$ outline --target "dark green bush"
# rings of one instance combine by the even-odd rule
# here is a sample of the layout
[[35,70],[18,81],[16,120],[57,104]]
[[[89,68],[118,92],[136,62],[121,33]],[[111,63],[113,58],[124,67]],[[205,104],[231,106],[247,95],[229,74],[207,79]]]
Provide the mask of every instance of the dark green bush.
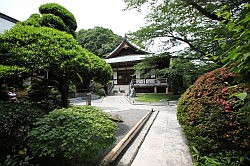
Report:
[[3,161],[9,153],[10,154],[16,155],[19,153],[25,153],[27,147],[26,146],[26,139],[27,133],[31,130],[38,118],[42,117],[44,113],[45,112],[33,103],[25,101],[20,102],[22,103],[0,102],[0,160]]
[[[224,68],[220,68],[206,74],[199,78],[192,87],[189,88],[181,97],[178,104],[178,111],[177,113],[178,119],[184,130],[190,146],[195,146],[201,155],[216,154],[231,151],[236,156],[249,157],[249,136],[250,126],[249,115],[250,117],[249,106],[249,88],[245,85],[234,85],[235,74]],[[237,161],[241,161],[239,157]]]
[[91,106],[72,106],[72,107],[61,109],[57,109],[51,112],[41,120],[37,122],[37,127],[32,130],[29,134],[29,145],[34,155],[45,157],[50,157],[50,161],[54,161],[58,163],[59,161],[63,161],[68,164],[74,165],[89,162],[95,158],[100,150],[104,149],[112,145],[115,140],[115,135],[116,127],[115,123],[108,119],[107,114],[96,108]]
[[100,90],[99,88],[96,92],[97,95],[102,96],[106,96],[106,93],[104,89],[102,87]]
[[33,81],[31,85],[28,88],[28,94],[29,100],[39,103],[40,107],[41,107],[48,110],[48,112],[52,110],[60,107],[60,98],[56,97],[60,94],[57,89],[53,87],[49,81],[45,80],[46,81]]
[[44,81],[33,81],[31,85],[28,88],[28,94],[30,98],[34,101],[39,101],[47,99],[49,95],[50,89],[48,87],[48,82]]

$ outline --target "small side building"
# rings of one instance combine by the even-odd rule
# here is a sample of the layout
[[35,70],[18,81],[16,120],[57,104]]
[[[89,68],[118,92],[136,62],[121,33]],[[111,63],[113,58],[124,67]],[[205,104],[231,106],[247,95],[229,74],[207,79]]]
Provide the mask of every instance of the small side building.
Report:
[[19,21],[11,17],[0,12],[0,34],[3,34],[5,30],[9,30],[10,29],[18,22],[19,22]]
[[106,62],[110,64],[113,70],[113,77],[112,79],[114,86],[115,91],[129,93],[131,82],[137,93],[168,93],[168,87],[167,78],[158,78],[154,75],[149,78],[142,78],[139,72],[135,70],[135,65],[141,62],[141,61],[147,57],[154,56],[158,56],[154,54],[143,49],[142,49],[128,40],[126,35],[120,45],[105,58]]

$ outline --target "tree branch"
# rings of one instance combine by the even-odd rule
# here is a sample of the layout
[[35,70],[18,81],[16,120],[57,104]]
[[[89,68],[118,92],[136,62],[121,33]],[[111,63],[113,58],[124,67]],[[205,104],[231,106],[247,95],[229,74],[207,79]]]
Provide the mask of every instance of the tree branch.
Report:
[[183,38],[185,39],[171,35],[167,35],[166,37],[174,38],[174,39],[184,42],[189,45],[190,48],[195,51],[201,54],[201,56],[206,56],[206,53],[201,50],[197,48],[185,37]]
[[225,20],[221,17],[218,17],[216,14],[208,12],[205,8],[202,7],[192,0],[183,0],[192,6],[196,9],[202,14],[207,17],[213,20],[221,21]]

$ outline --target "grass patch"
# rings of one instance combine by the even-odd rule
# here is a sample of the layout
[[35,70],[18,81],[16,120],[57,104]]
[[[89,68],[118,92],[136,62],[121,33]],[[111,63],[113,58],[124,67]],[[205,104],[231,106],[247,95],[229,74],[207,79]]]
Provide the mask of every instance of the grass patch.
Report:
[[138,96],[134,99],[137,101],[144,102],[160,102],[160,101],[165,99],[166,101],[166,99],[169,100],[178,100],[180,97],[180,95],[175,95],[160,93],[157,94],[153,93],[148,94],[150,93],[146,94],[135,94]]

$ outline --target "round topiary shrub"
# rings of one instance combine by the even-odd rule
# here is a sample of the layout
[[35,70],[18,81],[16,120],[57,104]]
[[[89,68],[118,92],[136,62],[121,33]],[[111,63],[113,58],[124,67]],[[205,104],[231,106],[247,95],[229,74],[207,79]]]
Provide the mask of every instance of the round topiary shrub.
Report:
[[245,85],[236,85],[233,81],[236,75],[225,68],[219,68],[202,76],[183,94],[179,100],[177,115],[179,122],[182,126],[190,146],[194,146],[197,148],[201,155],[205,155],[222,152],[228,153],[230,150],[234,155],[243,156],[249,156],[249,135],[250,127],[249,116],[250,116],[249,107],[249,87]]
[[46,116],[37,122],[37,127],[30,132],[28,137],[29,141],[29,145],[34,155],[44,157],[50,157],[50,163],[54,160],[57,164],[62,161],[68,165],[77,165],[81,164],[88,163],[96,159],[98,152],[112,145],[115,140],[116,124],[108,119],[108,115],[100,110],[94,107],[90,106],[73,106],[69,108],[57,109],[51,112]]

